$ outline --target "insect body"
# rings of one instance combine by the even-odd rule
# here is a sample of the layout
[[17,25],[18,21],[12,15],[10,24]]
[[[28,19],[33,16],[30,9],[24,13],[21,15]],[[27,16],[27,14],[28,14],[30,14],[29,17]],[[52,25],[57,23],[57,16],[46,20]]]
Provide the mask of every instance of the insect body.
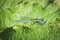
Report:
[[39,18],[33,19],[26,18],[24,19],[14,21],[17,22],[32,22],[41,23],[45,23],[47,21],[43,19],[37,19]]
[[47,21],[43,19],[35,19],[35,22],[41,23],[45,23]]

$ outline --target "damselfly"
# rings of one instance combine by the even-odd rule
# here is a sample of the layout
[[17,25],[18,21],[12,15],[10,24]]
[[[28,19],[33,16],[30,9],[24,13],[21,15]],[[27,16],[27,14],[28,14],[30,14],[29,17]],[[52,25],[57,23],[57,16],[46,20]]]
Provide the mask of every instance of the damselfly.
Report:
[[45,23],[46,21],[47,20],[36,18],[24,18],[22,19],[14,21],[17,22],[34,22],[41,23]]

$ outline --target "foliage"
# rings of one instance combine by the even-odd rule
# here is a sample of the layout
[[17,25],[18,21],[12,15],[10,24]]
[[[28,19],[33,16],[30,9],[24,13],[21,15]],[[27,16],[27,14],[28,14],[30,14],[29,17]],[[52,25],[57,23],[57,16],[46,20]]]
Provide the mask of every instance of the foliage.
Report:
[[[2,2],[1,3],[0,6],[1,10],[0,8],[0,39],[3,40],[60,40],[60,31],[59,33],[60,27],[60,14],[59,16],[60,12],[60,8],[55,4],[54,5],[54,1],[50,0],[21,0],[23,1],[17,0],[10,0],[11,1],[10,5],[11,3],[11,7],[9,4],[6,4],[10,1],[8,0],[5,1],[6,0],[1,0],[3,1]],[[25,21],[24,19],[28,20],[26,19],[28,19],[32,20],[33,19],[43,19],[47,22],[43,23],[42,23],[34,21],[34,20],[30,22],[20,22],[20,20],[24,20]],[[17,23],[16,20],[19,20]],[[3,4],[5,4],[2,6],[1,5]],[[2,3],[3,2],[4,1],[4,2],[5,3]]]

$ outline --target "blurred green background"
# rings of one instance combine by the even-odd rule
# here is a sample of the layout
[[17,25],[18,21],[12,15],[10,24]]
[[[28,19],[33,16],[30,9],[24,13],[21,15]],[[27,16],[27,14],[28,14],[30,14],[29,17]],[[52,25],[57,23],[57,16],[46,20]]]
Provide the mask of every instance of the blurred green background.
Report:
[[[60,40],[60,7],[59,7],[53,2],[56,0],[0,0],[1,1],[0,8],[1,8],[0,11],[0,40]],[[18,22],[20,21],[16,22],[14,21],[18,20],[22,20],[26,19],[27,21],[27,18],[31,20],[32,19],[36,19],[36,18],[40,19],[44,19],[43,22],[45,19],[46,22],[45,23],[37,22],[33,20],[32,22]]]

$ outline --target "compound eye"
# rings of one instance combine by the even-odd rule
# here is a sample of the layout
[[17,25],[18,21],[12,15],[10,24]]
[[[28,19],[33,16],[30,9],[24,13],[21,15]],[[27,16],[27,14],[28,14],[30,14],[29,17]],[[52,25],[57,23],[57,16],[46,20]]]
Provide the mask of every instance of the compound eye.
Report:
[[41,24],[42,23],[45,23],[47,21],[44,19],[40,19]]

